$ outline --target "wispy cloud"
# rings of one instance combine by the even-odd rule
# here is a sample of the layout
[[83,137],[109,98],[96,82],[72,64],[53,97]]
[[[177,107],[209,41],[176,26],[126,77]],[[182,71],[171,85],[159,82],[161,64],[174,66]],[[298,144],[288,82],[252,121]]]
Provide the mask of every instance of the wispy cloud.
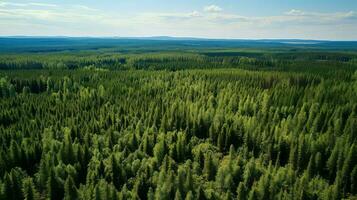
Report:
[[76,8],[77,8],[81,10],[94,11],[100,11],[97,9],[93,8],[83,5],[74,5],[71,7]]
[[55,4],[40,3],[36,2],[22,3],[5,2],[0,2],[0,7],[30,7],[34,6],[45,7],[57,7],[57,5]]
[[326,13],[318,12],[308,12],[300,10],[294,9],[291,10],[284,13],[284,14],[288,16],[298,16],[307,18],[312,17],[314,17],[321,20],[326,19],[334,19],[336,20],[350,18],[355,18],[357,17],[357,13],[353,11],[343,12]]
[[286,15],[297,16],[301,16],[306,15],[304,14],[306,13],[301,10],[293,9],[287,12],[285,12]]
[[21,20],[31,21],[31,23],[39,23],[37,20],[57,22],[81,22],[91,20],[95,21],[99,19],[103,19],[104,15],[98,12],[94,16],[92,12],[98,10],[90,8],[86,6],[78,5],[68,6],[66,7],[53,4],[36,3],[34,2],[24,4],[3,2],[0,5],[0,20],[8,19],[12,19]]
[[34,6],[49,7],[58,7],[58,5],[54,4],[41,3],[33,2],[32,3],[28,3],[28,5]]
[[209,12],[220,12],[224,10],[220,7],[216,5],[210,5],[205,7],[204,6],[204,11]]
[[208,37],[224,37],[247,38],[251,37],[256,38],[308,38],[325,39],[352,38],[356,39],[357,31],[357,19],[355,11],[330,13],[310,12],[299,10],[290,10],[279,15],[269,16],[247,16],[222,12],[213,12],[200,13],[198,18],[194,18],[190,17],[186,14],[182,13],[177,13],[173,14],[167,13],[163,15],[152,13],[155,17],[151,19],[160,20],[159,24],[163,26],[173,23],[175,28],[183,30],[191,30],[191,32],[197,31],[201,35]]
[[193,17],[200,17],[201,15],[198,11],[194,11],[188,14],[190,15],[188,16]]
[[286,37],[305,38],[332,39],[341,37],[346,38],[352,38],[356,39],[357,31],[357,14],[355,11],[339,12],[313,12],[296,9],[292,9],[277,15],[257,16],[247,16],[226,11],[216,5],[211,5],[204,7],[202,11],[193,10],[188,10],[185,12],[143,12],[131,13],[111,12],[106,10],[102,10],[85,5],[69,4],[49,4],[37,2],[17,3],[0,1],[0,35],[26,34],[41,35],[97,35],[126,36],[163,35],[207,37],[254,38],[288,38]]
[[[289,11],[285,12],[280,15],[256,17],[234,14],[219,12],[221,13],[212,13],[202,14],[197,12],[194,16],[200,16],[201,20],[214,22],[237,23],[245,23],[258,25],[267,25],[277,23],[286,23],[286,25],[297,23],[300,24],[328,24],[332,25],[337,24],[350,23],[352,22],[357,24],[357,15],[354,11],[344,12],[330,13],[308,12],[293,9]],[[182,16],[189,17],[191,14],[183,13],[173,13],[175,14],[166,13],[165,15],[157,14],[158,17],[163,16],[167,17],[172,16]]]
[[29,5],[30,4],[23,3],[19,3],[5,2],[0,2],[0,7],[25,7]]

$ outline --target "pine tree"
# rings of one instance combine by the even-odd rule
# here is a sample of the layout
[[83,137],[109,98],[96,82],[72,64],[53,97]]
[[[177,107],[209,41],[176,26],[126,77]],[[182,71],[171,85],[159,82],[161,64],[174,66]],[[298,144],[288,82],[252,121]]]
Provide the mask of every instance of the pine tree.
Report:
[[157,159],[160,164],[164,158],[164,157],[166,153],[166,144],[164,139],[160,139],[162,140],[160,141],[155,145],[154,150],[154,155],[156,159]]
[[137,149],[138,145],[138,139],[136,134],[134,133],[133,132],[130,142],[130,146],[133,151],[135,151]]
[[152,187],[150,187],[148,191],[147,198],[149,200],[154,200],[155,199],[154,194]]
[[225,135],[226,134],[222,131],[221,131],[218,136],[217,143],[217,145],[221,152],[222,151],[223,153],[224,149]]
[[204,163],[204,167],[203,172],[205,175],[206,179],[210,181],[214,179],[215,175],[215,167],[213,162],[212,157],[210,153],[206,154]]
[[248,198],[248,200],[254,200],[258,199],[258,195],[256,189],[253,187],[250,192]]
[[9,155],[10,153],[10,158],[12,166],[18,166],[20,165],[22,160],[21,149],[20,147],[15,140],[12,140],[10,146],[10,151]]
[[152,152],[150,151],[152,147],[150,146],[149,137],[147,133],[145,133],[143,137],[143,140],[141,144],[143,145],[141,145],[142,147],[142,151],[147,154],[150,155],[152,155]]
[[352,194],[357,194],[357,166],[355,166],[352,171],[350,176],[351,182],[351,186],[350,190]]
[[23,94],[26,95],[30,94],[31,91],[29,87],[27,86],[25,86],[22,91]]
[[186,191],[190,191],[190,190],[192,191],[194,186],[193,185],[193,180],[192,173],[190,167],[191,166],[190,164],[186,170],[186,176],[185,185],[185,189]]
[[65,164],[73,164],[75,162],[75,158],[76,158],[72,143],[71,132],[71,131],[68,127],[64,128],[64,136],[63,151],[63,157],[62,159]]
[[243,200],[247,199],[246,192],[246,188],[243,182],[240,182],[237,189],[237,199],[239,200]]
[[350,172],[352,171],[352,167],[354,167],[353,162],[354,164],[354,160],[353,160],[356,154],[357,153],[355,149],[356,149],[354,145],[353,144],[350,148],[350,150],[343,164],[343,166],[341,172],[341,176],[343,193],[346,194],[349,192],[350,186],[350,180],[349,175],[350,177]]
[[186,147],[186,137],[185,133],[180,132],[177,134],[178,138],[176,145],[176,151],[177,159],[179,162],[183,161],[186,153],[185,149]]
[[178,189],[175,194],[175,199],[173,200],[182,200],[181,194]]
[[34,200],[39,199],[39,194],[36,190],[34,184],[32,180],[32,178],[26,178],[23,180],[22,191],[24,195],[25,199],[26,200]]
[[11,84],[10,83],[9,90],[9,97],[15,97],[16,95],[15,87]]
[[3,181],[3,187],[1,193],[4,195],[1,195],[5,198],[3,199],[8,199],[10,200],[15,199],[15,198],[12,187],[12,181],[10,176],[7,172],[4,176]]
[[49,199],[54,200],[61,200],[63,196],[63,192],[60,185],[59,181],[55,174],[54,169],[51,169],[50,172],[49,177],[47,183],[47,195]]
[[307,178],[308,180],[314,176],[314,171],[315,167],[314,166],[315,162],[314,157],[312,154],[311,157],[310,157],[308,165],[306,171]]
[[197,191],[197,195],[196,199],[199,200],[207,200],[204,190],[201,188],[203,187],[199,187]]
[[194,198],[192,192],[193,191],[189,191],[186,195],[185,200],[194,200]]
[[68,176],[65,182],[64,189],[64,200],[74,200],[78,199],[77,189],[73,180],[71,176]]
[[[10,182],[5,182],[5,184],[10,184],[10,188],[11,198],[9,199],[24,199],[24,196],[22,188],[22,182],[25,176],[25,172],[23,171],[19,168],[13,168],[10,172],[9,174]],[[9,194],[9,190],[5,193]]]
[[99,186],[98,184],[95,188],[95,190],[93,194],[94,195],[93,198],[95,200],[102,200],[101,193]]

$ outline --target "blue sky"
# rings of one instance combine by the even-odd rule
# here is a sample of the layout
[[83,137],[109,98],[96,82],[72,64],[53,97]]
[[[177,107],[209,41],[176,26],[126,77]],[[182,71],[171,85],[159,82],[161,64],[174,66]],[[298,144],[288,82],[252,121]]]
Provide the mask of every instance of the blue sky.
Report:
[[342,40],[357,40],[357,0],[243,0],[153,0],[66,0],[59,1],[47,0],[0,0],[0,35],[59,36],[161,36],[165,35],[170,36],[217,38],[246,38],[250,39],[275,38],[319,39]]

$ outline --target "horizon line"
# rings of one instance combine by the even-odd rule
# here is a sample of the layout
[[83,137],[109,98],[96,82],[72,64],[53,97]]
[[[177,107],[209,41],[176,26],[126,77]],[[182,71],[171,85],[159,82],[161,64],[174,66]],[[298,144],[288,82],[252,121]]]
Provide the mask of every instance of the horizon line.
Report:
[[142,36],[95,36],[85,35],[81,36],[59,35],[0,35],[0,38],[13,38],[17,39],[24,38],[91,38],[96,39],[94,38],[101,39],[150,39],[154,40],[156,39],[165,40],[176,39],[207,40],[248,40],[252,41],[275,40],[288,40],[307,41],[311,41],[334,42],[357,42],[357,39],[350,40],[338,39],[324,39],[302,38],[231,38],[207,37],[185,36],[174,36],[164,35]]

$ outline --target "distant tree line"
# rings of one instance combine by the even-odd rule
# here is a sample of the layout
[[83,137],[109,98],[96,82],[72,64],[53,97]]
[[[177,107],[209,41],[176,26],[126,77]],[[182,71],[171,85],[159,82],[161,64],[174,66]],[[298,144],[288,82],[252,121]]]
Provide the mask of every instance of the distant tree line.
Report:
[[[227,50],[222,52],[218,51],[206,52],[162,52],[134,54],[132,53],[112,53],[108,52],[80,53],[58,53],[32,54],[0,55],[0,70],[23,69],[39,69],[62,70],[67,69],[71,70],[76,69],[84,69],[95,70],[99,69],[114,70],[167,70],[171,71],[191,69],[206,69],[229,68],[239,68],[253,70],[268,70],[293,71],[318,73],[327,73],[331,71],[354,71],[357,67],[357,55],[350,52],[322,52],[324,51],[298,52],[291,53],[288,51],[276,52],[267,50],[265,53],[245,52],[231,52]],[[320,70],[321,66],[328,70]]]

